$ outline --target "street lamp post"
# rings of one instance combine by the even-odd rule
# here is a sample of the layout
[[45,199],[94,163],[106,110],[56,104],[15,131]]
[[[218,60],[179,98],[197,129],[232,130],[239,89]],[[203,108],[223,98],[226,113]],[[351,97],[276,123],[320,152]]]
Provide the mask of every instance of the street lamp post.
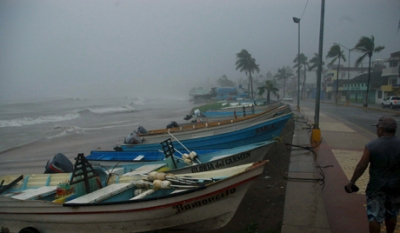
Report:
[[346,104],[348,104],[349,96],[349,81],[350,75],[349,71],[350,67],[350,52],[353,50],[346,47],[339,43],[333,43],[336,44],[342,47],[347,50],[348,50],[348,73],[347,78],[348,76],[347,91],[346,100]]
[[297,95],[297,109],[300,113],[300,18],[294,17],[293,16],[293,21],[298,24],[298,57],[297,55],[298,63],[298,83],[297,88],[298,86]]

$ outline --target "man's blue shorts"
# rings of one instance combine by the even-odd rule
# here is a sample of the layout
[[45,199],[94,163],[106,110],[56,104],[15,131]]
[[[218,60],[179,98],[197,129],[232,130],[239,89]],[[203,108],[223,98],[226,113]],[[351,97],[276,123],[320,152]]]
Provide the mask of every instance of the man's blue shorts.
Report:
[[400,197],[398,193],[394,194],[389,194],[382,191],[377,191],[372,195],[367,197],[367,215],[369,221],[376,221],[380,223],[383,223],[385,219],[389,219],[397,216],[399,212],[400,206]]

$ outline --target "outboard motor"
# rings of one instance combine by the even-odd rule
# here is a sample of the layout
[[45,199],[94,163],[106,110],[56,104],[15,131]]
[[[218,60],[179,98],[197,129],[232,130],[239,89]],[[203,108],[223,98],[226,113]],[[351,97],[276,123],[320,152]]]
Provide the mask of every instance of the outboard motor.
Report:
[[124,143],[127,144],[139,144],[145,139],[142,139],[138,136],[142,135],[146,135],[148,132],[143,126],[139,126],[136,131],[135,129],[131,134],[126,137],[125,136]]
[[136,131],[138,133],[141,135],[144,135],[148,133],[148,132],[143,126],[139,126]]
[[194,111],[194,115],[197,117],[200,117],[201,115],[201,113],[199,109],[197,109]]
[[61,153],[57,153],[52,159],[48,161],[45,167],[45,174],[54,173],[69,173],[73,171],[73,165],[71,161],[64,155]]
[[192,115],[187,115],[182,119],[187,120],[188,120],[192,118]]
[[173,128],[179,127],[178,123],[174,121],[173,121],[165,127],[168,128],[166,129]]
[[131,133],[131,134],[126,137],[125,138],[124,143],[127,144],[140,144],[142,141],[138,134],[136,130]]
[[197,108],[194,112],[194,114],[197,118],[202,117],[207,117],[202,113],[200,113],[202,112],[198,109]]

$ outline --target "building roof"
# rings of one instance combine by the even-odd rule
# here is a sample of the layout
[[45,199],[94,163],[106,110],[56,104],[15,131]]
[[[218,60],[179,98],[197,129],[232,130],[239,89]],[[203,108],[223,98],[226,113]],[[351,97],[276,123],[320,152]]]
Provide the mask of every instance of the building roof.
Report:
[[[387,85],[388,79],[388,77],[381,77],[382,72],[380,71],[372,71],[371,74],[371,78],[370,83],[372,88],[379,88],[383,85]],[[367,83],[368,81],[368,73],[364,73],[350,80],[349,81],[350,84],[359,83]]]

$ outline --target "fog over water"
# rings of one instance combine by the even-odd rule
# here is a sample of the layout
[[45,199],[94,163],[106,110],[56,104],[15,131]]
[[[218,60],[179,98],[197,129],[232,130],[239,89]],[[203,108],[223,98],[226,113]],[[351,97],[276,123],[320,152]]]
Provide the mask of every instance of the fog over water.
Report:
[[[190,88],[213,82],[223,75],[234,81],[246,76],[235,69],[236,53],[246,48],[260,66],[260,73],[265,75],[269,71],[274,73],[284,65],[292,66],[297,50],[298,25],[293,22],[292,17],[301,17],[301,51],[310,59],[318,50],[321,0],[251,0],[247,1],[231,0],[199,0],[193,1],[181,0],[155,1],[91,0],[69,0],[47,1],[1,0],[0,5],[0,104],[11,102],[58,98],[93,98],[179,95],[187,95]],[[335,41],[351,49],[361,36],[375,36],[375,44],[387,47],[380,53],[374,54],[373,59],[383,59],[400,50],[400,34],[399,30],[400,0],[327,0],[325,7],[324,56]],[[350,59],[353,64],[360,54],[353,52]]]

